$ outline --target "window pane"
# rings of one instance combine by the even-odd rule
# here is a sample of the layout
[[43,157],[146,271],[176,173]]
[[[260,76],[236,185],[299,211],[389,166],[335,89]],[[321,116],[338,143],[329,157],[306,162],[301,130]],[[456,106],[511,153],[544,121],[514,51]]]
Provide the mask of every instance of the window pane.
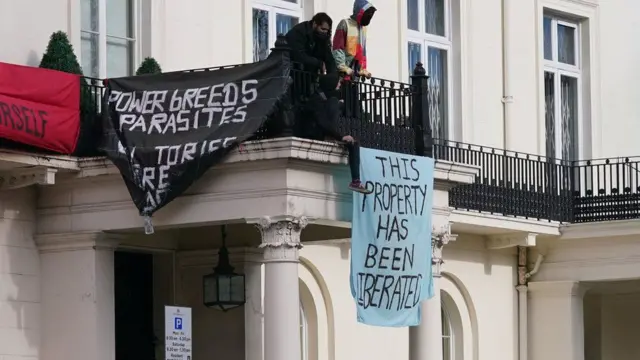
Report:
[[411,30],[419,31],[419,19],[418,0],[407,0],[407,16],[408,28]]
[[449,319],[445,310],[444,307],[441,307],[441,316],[442,322],[441,320],[442,326],[442,336],[444,337],[448,337],[451,335],[450,332]]
[[299,18],[291,16],[280,14],[276,14],[276,34],[285,34],[293,27],[298,24],[299,20]]
[[308,335],[306,315],[303,308],[300,304],[300,326],[301,348],[301,360],[308,360]]
[[128,76],[132,74],[132,50],[131,41],[108,37],[107,40],[107,77],[110,78]]
[[441,309],[442,331],[443,360],[451,360],[451,350],[452,342],[451,335],[452,337],[451,331],[451,327],[450,320],[443,306]]
[[254,62],[266,59],[269,53],[269,28],[268,11],[257,9],[253,9],[253,60]]
[[428,86],[429,115],[432,128],[432,133],[434,138],[443,139],[448,139],[448,126],[447,122],[448,116],[448,80],[447,57],[447,51],[438,48],[428,47],[427,61],[428,65],[427,74],[429,75]]
[[552,43],[552,19],[548,17],[544,17],[543,23],[544,41],[544,59],[553,60]]
[[84,76],[99,78],[99,63],[98,59],[99,54],[98,41],[98,35],[89,33],[82,32],[81,37],[81,59]]
[[409,42],[408,45],[408,52],[409,64],[408,62],[409,70],[409,74],[412,76],[416,65],[418,62],[422,62],[422,54],[421,45],[417,43]]
[[444,7],[445,0],[425,0],[425,28],[427,33],[441,36],[445,36],[445,5]]
[[443,360],[452,360],[451,355],[451,339],[447,337],[443,337],[442,339],[443,353]]
[[576,56],[575,52],[576,38],[576,29],[574,28],[562,25],[558,25],[557,29],[558,33],[558,61],[567,64],[576,65]]
[[107,10],[107,35],[127,38],[133,38],[132,0],[109,0],[106,2]]
[[98,0],[81,0],[81,30],[89,31],[93,31],[97,32],[99,28],[98,11]]
[[578,160],[578,145],[579,140],[578,135],[578,83],[576,78],[565,76],[561,76],[561,115],[562,137],[562,158],[566,160]]
[[555,133],[555,77],[553,73],[547,72],[544,73],[545,99],[545,148],[547,157],[556,158]]

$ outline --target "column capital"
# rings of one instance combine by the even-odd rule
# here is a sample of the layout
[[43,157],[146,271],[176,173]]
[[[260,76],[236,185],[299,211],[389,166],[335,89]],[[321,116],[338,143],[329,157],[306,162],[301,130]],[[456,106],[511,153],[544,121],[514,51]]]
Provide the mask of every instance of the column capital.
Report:
[[432,255],[433,277],[441,277],[441,269],[444,262],[443,257],[443,247],[453,241],[457,240],[457,235],[451,233],[451,227],[449,222],[441,227],[432,229],[432,234],[431,238],[432,246]]
[[582,298],[585,294],[589,287],[584,284],[576,281],[540,281],[536,282],[528,282],[528,291],[531,296],[540,297],[578,297]]
[[47,253],[73,251],[86,250],[114,250],[122,241],[126,237],[125,235],[100,232],[75,232],[73,233],[60,233],[35,235],[35,241],[40,253]]
[[291,216],[281,217],[272,217],[266,216],[255,220],[246,222],[255,224],[262,236],[262,244],[258,247],[264,250],[264,262],[298,262],[298,251],[302,246],[300,239],[301,232],[309,223],[308,218],[304,216],[296,217]]

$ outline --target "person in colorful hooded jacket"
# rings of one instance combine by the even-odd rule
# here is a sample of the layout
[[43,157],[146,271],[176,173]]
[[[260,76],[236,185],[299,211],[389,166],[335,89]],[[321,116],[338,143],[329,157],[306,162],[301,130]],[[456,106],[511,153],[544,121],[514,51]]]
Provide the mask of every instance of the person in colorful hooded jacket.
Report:
[[[348,80],[355,76],[371,77],[371,73],[367,69],[366,44],[366,35],[367,27],[376,11],[376,9],[368,0],[355,0],[353,10],[353,14],[349,18],[341,20],[337,26],[333,40],[332,52],[338,71],[345,75],[345,80]],[[359,118],[362,111],[361,106],[358,100],[358,84],[348,81],[342,89],[342,97],[345,103],[345,115],[349,117]]]
[[372,76],[367,69],[366,44],[366,35],[367,27],[377,9],[367,0],[355,0],[353,9],[353,13],[349,18],[341,20],[337,26],[333,40],[333,54],[338,70],[343,73],[348,77],[354,74],[368,78]]

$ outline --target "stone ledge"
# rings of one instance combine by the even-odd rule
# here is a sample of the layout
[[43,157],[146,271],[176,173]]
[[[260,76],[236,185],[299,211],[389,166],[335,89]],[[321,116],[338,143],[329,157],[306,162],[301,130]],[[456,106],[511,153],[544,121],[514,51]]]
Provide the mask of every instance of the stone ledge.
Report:
[[[344,165],[348,164],[347,154],[343,147],[333,142],[312,140],[293,137],[271,139],[246,142],[231,152],[222,163],[215,167],[222,168],[243,162],[288,159],[301,160],[336,165]],[[435,179],[450,182],[449,188],[457,183],[472,183],[481,169],[476,166],[464,165],[446,161],[436,161],[435,172]],[[78,177],[118,174],[119,172],[107,158],[89,158],[87,159],[78,159],[80,173]]]

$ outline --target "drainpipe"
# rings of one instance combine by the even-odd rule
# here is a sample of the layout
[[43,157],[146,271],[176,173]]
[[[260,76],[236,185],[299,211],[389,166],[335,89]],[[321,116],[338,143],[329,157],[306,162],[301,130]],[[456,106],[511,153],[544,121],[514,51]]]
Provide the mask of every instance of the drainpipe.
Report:
[[518,249],[518,284],[516,288],[518,292],[518,319],[519,329],[518,334],[519,356],[519,360],[527,360],[528,356],[528,300],[527,296],[528,288],[527,283],[532,276],[537,273],[544,258],[543,256],[539,254],[532,270],[528,272],[527,270],[528,248],[521,246]]
[[503,104],[503,141],[505,149],[509,149],[508,136],[512,117],[511,112],[511,105],[513,102],[513,96],[511,95],[512,87],[512,68],[510,58],[511,56],[510,51],[513,36],[510,29],[510,11],[513,6],[512,0],[502,0],[502,44],[503,92],[503,96],[501,100]]

